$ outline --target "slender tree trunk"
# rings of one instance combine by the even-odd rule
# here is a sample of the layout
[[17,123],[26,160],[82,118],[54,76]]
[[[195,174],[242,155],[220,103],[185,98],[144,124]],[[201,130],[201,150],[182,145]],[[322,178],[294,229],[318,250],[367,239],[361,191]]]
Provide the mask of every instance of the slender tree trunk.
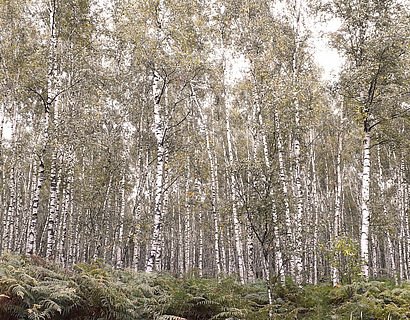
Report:
[[17,210],[16,205],[17,201],[16,178],[16,171],[17,149],[17,103],[14,103],[13,122],[11,134],[12,146],[11,144],[12,151],[11,164],[9,182],[10,195],[8,204],[7,209],[5,212],[5,217],[3,217],[3,232],[2,247],[12,252],[13,248],[13,237],[15,226],[15,217]]
[[[142,200],[145,189],[144,188],[144,183],[146,175],[147,167],[143,165],[142,155],[143,151],[142,146],[140,145],[138,154],[137,167],[137,175],[136,179],[138,183],[137,188],[137,193],[135,198],[134,211],[134,220],[135,222],[134,227],[133,242],[134,246],[133,251],[132,266],[135,271],[138,271],[138,267],[140,258],[140,236],[141,222],[140,224],[142,205]],[[142,115],[141,117],[141,123],[142,121]],[[142,126],[140,123],[140,129]]]
[[[284,199],[285,213],[286,237],[287,242],[292,248],[292,233],[291,224],[289,199],[288,190],[287,184],[288,178],[286,174],[283,153],[283,146],[281,130],[280,122],[277,108],[274,105],[273,109],[276,128],[277,136],[277,145],[279,165],[279,175]],[[295,267],[295,262],[292,252],[291,254],[290,261],[290,265],[291,273],[293,274]],[[283,280],[283,275],[281,280]]]
[[226,125],[226,132],[228,149],[230,172],[231,193],[232,207],[232,217],[233,221],[234,235],[236,250],[238,257],[238,261],[239,279],[241,283],[244,283],[244,271],[243,252],[242,245],[240,237],[240,227],[237,210],[238,200],[237,191],[237,183],[234,174],[234,164],[232,144],[232,134],[230,126],[229,114],[229,110],[231,106],[230,98],[231,100],[230,94],[227,94],[226,99],[225,117]]
[[47,223],[47,246],[46,257],[51,261],[54,257],[54,250],[56,227],[56,222],[57,214],[56,210],[57,196],[57,150],[54,150],[51,161],[51,171],[50,175],[51,179],[50,190],[50,194],[49,215]]
[[[263,272],[265,280],[267,287],[268,300],[269,306],[272,306],[273,303],[272,288],[270,280],[269,260],[268,256],[268,252],[262,252],[263,257],[262,261],[263,265]],[[269,313],[269,319],[273,318],[272,317],[272,311],[270,308]]]
[[313,136],[314,132],[312,128],[310,131],[310,146],[311,168],[311,175],[312,179],[311,180],[312,186],[311,190],[312,196],[312,212],[314,221],[313,230],[313,284],[316,285],[318,284],[318,258],[319,260],[318,252],[319,248],[318,237],[319,213],[319,206],[317,186],[318,182],[317,183],[316,168],[316,154],[314,150],[314,140]]
[[203,278],[203,224],[203,207],[205,200],[205,195],[203,194],[202,185],[201,183],[197,178],[195,183],[198,194],[198,200],[199,205],[198,220],[199,241],[198,262],[198,273],[199,277]]
[[[378,145],[377,150],[377,156],[379,172],[379,184],[383,206],[383,213],[385,218],[388,219],[388,217],[387,204],[386,206],[387,201],[385,193],[385,179],[381,162],[380,151],[380,145]],[[388,252],[391,264],[391,268],[393,277],[395,280],[395,284],[398,285],[398,281],[396,265],[394,254],[394,251],[391,239],[390,231],[386,229],[386,236]]]
[[369,234],[370,214],[369,210],[370,180],[370,132],[365,124],[363,144],[363,162],[362,185],[362,211],[361,234],[361,238],[360,247],[361,251],[362,267],[362,273],[363,277],[367,280],[369,279]]
[[72,207],[72,189],[73,175],[71,167],[73,165],[69,162],[69,167],[67,180],[67,184],[63,191],[63,196],[62,221],[62,225],[60,241],[59,248],[60,263],[65,267],[66,267],[68,263],[67,244],[67,226],[72,227],[69,224],[70,221],[72,221],[72,216],[70,211]]
[[[3,151],[3,131],[5,119],[5,103],[1,101],[0,100],[1,108],[0,135],[0,172],[1,170],[0,179],[0,213],[3,212],[5,203],[5,172],[4,168]],[[2,216],[1,213],[0,216]]]
[[119,269],[123,269],[124,265],[123,256],[123,241],[124,225],[125,207],[126,203],[125,194],[125,173],[123,173],[123,174],[120,186],[121,190],[120,214],[119,217],[119,227],[118,240],[116,250],[116,268]]
[[[340,220],[341,213],[342,185],[342,174],[343,170],[342,167],[341,160],[343,149],[343,103],[340,112],[340,125],[341,127],[338,134],[338,146],[336,160],[336,172],[337,180],[336,187],[335,208],[333,228],[333,238],[332,236],[333,243],[333,247],[339,236],[340,230],[339,220]],[[337,267],[334,263],[332,266],[332,280],[334,287],[340,281],[338,273]],[[335,259],[338,260],[337,252]]]
[[[276,268],[280,277],[280,280],[283,285],[285,284],[285,275],[284,271],[282,253],[280,243],[278,216],[276,208],[276,204],[275,199],[273,192],[274,188],[272,186],[270,189],[270,194],[272,206],[272,221],[274,228],[275,246]],[[270,161],[266,135],[263,130],[261,133],[263,147],[265,164],[268,172],[271,170],[271,165]],[[259,104],[256,105],[256,111],[260,128],[263,128],[263,119]]]
[[182,226],[181,217],[181,213],[179,209],[178,216],[178,255],[177,253],[178,259],[178,275],[181,279],[184,273],[184,264],[183,259],[184,261],[183,244],[184,244],[183,237]]
[[[222,270],[220,258],[219,241],[219,226],[218,221],[219,219],[217,209],[217,187],[216,182],[217,178],[217,174],[214,161],[214,157],[211,149],[210,134],[206,119],[204,115],[201,107],[197,99],[194,88],[192,86],[193,96],[197,105],[201,120],[201,123],[205,132],[206,144],[207,151],[210,167],[211,189],[211,201],[213,224],[214,229],[213,236],[213,240],[214,254],[216,269],[216,277],[218,278]],[[211,107],[211,96],[207,95],[205,99],[206,107]]]
[[185,201],[184,224],[185,227],[184,232],[184,260],[185,266],[184,270],[186,274],[187,273],[190,272],[192,268],[191,261],[190,249],[191,239],[191,209],[189,193],[190,193],[189,188],[189,167],[188,170],[188,176],[186,181],[185,196]]
[[153,92],[154,100],[154,132],[157,144],[157,160],[156,177],[155,198],[154,221],[154,228],[152,238],[151,247],[147,261],[146,270],[149,273],[153,271],[155,260],[158,254],[158,250],[160,246],[160,239],[161,219],[162,215],[161,211],[163,190],[163,181],[164,159],[164,131],[161,119],[161,101],[162,89],[160,75],[154,70]]
[[294,252],[295,259],[296,275],[295,279],[297,284],[301,286],[302,280],[302,272],[303,268],[302,257],[302,230],[303,208],[303,193],[301,176],[300,153],[300,112],[298,87],[298,76],[299,68],[298,61],[299,57],[300,35],[299,36],[300,28],[301,6],[300,0],[295,0],[294,4],[295,14],[294,30],[295,32],[295,48],[292,61],[293,77],[292,81],[294,86],[293,91],[295,118],[296,133],[293,142],[294,146],[295,168],[296,195],[297,201],[297,210],[295,222],[295,254]]

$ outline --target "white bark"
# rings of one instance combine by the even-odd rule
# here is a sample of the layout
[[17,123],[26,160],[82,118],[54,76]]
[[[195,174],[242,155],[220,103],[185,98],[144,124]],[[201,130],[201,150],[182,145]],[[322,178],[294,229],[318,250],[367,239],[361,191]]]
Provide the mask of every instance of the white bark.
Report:
[[52,260],[54,256],[54,252],[56,221],[57,215],[56,208],[56,204],[58,200],[57,197],[57,171],[56,167],[57,163],[57,150],[54,150],[51,161],[51,171],[50,175],[51,179],[50,190],[50,194],[49,215],[47,223],[47,246],[46,257],[50,260]]
[[[220,258],[219,241],[219,230],[217,206],[217,187],[216,182],[217,178],[217,174],[215,166],[214,159],[211,148],[210,134],[209,129],[206,124],[206,119],[204,115],[201,107],[197,99],[194,88],[192,86],[193,96],[195,101],[197,105],[201,120],[202,127],[205,132],[206,144],[207,151],[210,167],[211,189],[211,201],[213,224],[214,230],[213,235],[214,251],[214,255],[216,267],[216,277],[218,277],[222,270]],[[205,99],[206,107],[211,107],[211,98],[208,94]]]
[[123,239],[125,208],[125,201],[126,203],[125,194],[125,173],[123,173],[120,186],[121,194],[120,210],[119,219],[119,225],[118,240],[116,250],[116,268],[119,269],[123,269],[124,265],[123,257],[122,253],[123,247]]
[[302,263],[302,230],[303,208],[303,192],[301,176],[300,153],[299,129],[300,125],[299,108],[299,104],[297,96],[295,99],[295,106],[296,110],[295,115],[295,123],[297,128],[297,132],[294,141],[295,167],[296,193],[297,191],[297,213],[295,221],[296,229],[295,239],[296,241],[295,255],[296,275],[296,283],[300,285],[302,282],[302,272],[303,268]]
[[[270,281],[270,277],[269,264],[267,253],[263,253],[263,271],[265,279],[267,285],[268,301],[269,305],[271,306],[273,303],[272,289]],[[273,318],[272,317],[272,310],[269,310],[269,319]]]
[[184,262],[185,266],[184,270],[186,274],[187,273],[190,272],[192,268],[191,261],[190,249],[191,241],[191,208],[190,204],[189,187],[189,173],[188,171],[188,176],[186,184],[185,195],[185,204],[184,223],[185,227],[184,232]]
[[63,191],[63,195],[62,218],[61,216],[62,222],[61,235],[59,245],[59,249],[58,253],[60,258],[60,262],[65,268],[67,265],[67,253],[66,249],[67,239],[67,226],[70,219],[70,206],[72,206],[71,190],[72,186],[72,182],[73,176],[71,170],[71,164],[69,164],[70,168],[68,173],[67,184]]
[[195,183],[198,194],[199,206],[198,218],[199,240],[198,264],[198,274],[202,279],[203,273],[203,221],[203,208],[202,210],[205,200],[205,195],[203,194],[202,185],[201,183],[197,178]]
[[132,265],[135,271],[138,271],[138,267],[140,258],[140,249],[139,245],[140,237],[140,230],[141,228],[140,221],[142,206],[141,204],[143,196],[144,190],[144,181],[143,183],[144,175],[142,174],[146,174],[147,167],[143,166],[142,153],[142,147],[140,146],[138,154],[137,169],[137,179],[138,184],[137,189],[137,194],[135,198],[134,213],[134,221],[135,221],[133,237],[133,242],[134,246],[133,251]]
[[408,234],[407,234],[409,226],[408,225],[408,214],[406,211],[406,189],[404,179],[404,174],[405,170],[404,163],[404,158],[402,154],[400,154],[398,173],[398,199],[399,207],[398,205],[399,213],[399,249],[400,281],[402,282],[410,277],[408,267],[409,269],[408,252],[407,254],[408,246]]
[[[381,194],[381,198],[383,205],[383,213],[385,218],[388,219],[387,203],[386,194],[385,196],[386,188],[385,179],[381,162],[380,151],[380,145],[378,145],[377,150],[377,156],[379,172],[378,183],[379,181],[379,186]],[[396,264],[392,242],[390,232],[389,230],[386,230],[387,250],[388,248],[389,259],[391,263],[391,268],[393,277],[395,281],[395,284],[398,285],[398,278],[397,273]]]
[[363,277],[367,280],[369,279],[369,234],[370,214],[369,210],[370,180],[370,132],[365,128],[364,134],[363,145],[363,162],[362,185],[362,211],[361,234],[361,238],[360,247],[361,251],[362,267],[362,273]]
[[0,196],[0,213],[3,211],[5,203],[5,190],[4,186],[5,178],[5,174],[3,156],[3,131],[5,119],[5,103],[1,101],[0,100],[1,107],[1,111],[0,132],[0,169],[1,173],[0,178],[0,191],[1,189]]
[[179,211],[178,214],[178,252],[177,256],[178,260],[178,275],[181,279],[182,277],[184,272],[183,251],[183,242],[184,244],[183,238],[182,225],[181,218],[181,214]]
[[37,239],[37,227],[38,209],[40,197],[40,194],[44,179],[44,174],[45,168],[42,159],[39,159],[39,163],[37,167],[37,181],[36,186],[35,193],[33,197],[32,214],[29,227],[27,239],[28,240],[26,248],[27,248],[27,253],[31,255],[36,253]]
[[310,146],[311,168],[311,175],[312,177],[311,181],[312,185],[311,191],[312,195],[312,210],[314,222],[313,231],[313,284],[316,285],[318,284],[318,252],[319,248],[318,237],[319,212],[319,205],[317,187],[316,164],[316,155],[314,149],[313,131],[311,128],[310,133]]
[[[279,165],[279,175],[284,199],[285,211],[286,238],[289,247],[293,247],[290,211],[290,207],[288,197],[288,189],[287,184],[288,178],[286,173],[285,168],[283,153],[283,146],[281,130],[280,121],[277,108],[274,105],[273,109],[276,128],[277,138],[277,145]],[[295,269],[295,261],[291,253],[290,261],[290,265],[291,273],[293,273]]]
[[12,251],[13,249],[13,237],[15,226],[15,219],[17,198],[16,181],[16,176],[15,169],[17,157],[17,143],[17,104],[14,102],[13,123],[11,133],[12,147],[12,154],[10,174],[9,181],[9,185],[10,193],[8,206],[5,212],[5,217],[3,217],[3,231],[2,248]]
[[301,175],[300,156],[300,112],[298,88],[298,80],[299,64],[298,66],[300,39],[300,28],[301,4],[300,0],[295,0],[294,5],[294,17],[295,47],[292,61],[293,77],[292,81],[294,86],[293,91],[296,133],[294,139],[294,148],[295,166],[294,170],[296,186],[297,210],[295,224],[295,252],[294,256],[296,271],[295,269],[296,275],[295,279],[297,284],[301,286],[302,280],[302,272],[303,268],[302,261],[302,229],[303,207],[303,195]]
[[[341,213],[342,185],[342,170],[341,159],[343,148],[343,105],[342,103],[340,114],[340,124],[341,128],[339,129],[338,138],[338,146],[336,160],[336,174],[337,178],[336,186],[335,209],[334,215],[333,230],[333,236],[332,238],[333,242],[333,246],[339,236],[340,230],[339,220],[340,220]],[[339,282],[339,278],[338,271],[336,265],[332,265],[332,282],[334,286]],[[337,259],[340,257],[336,256],[335,258]]]
[[396,287],[399,283],[397,272],[396,263],[394,252],[394,248],[392,243],[391,236],[389,231],[387,231],[386,236],[387,243],[388,249],[391,265],[393,276],[395,282]]
[[239,279],[241,283],[244,283],[244,271],[243,250],[241,241],[240,236],[240,227],[237,210],[238,200],[237,191],[237,183],[235,178],[233,169],[234,165],[233,153],[232,144],[232,134],[230,126],[229,114],[229,110],[232,106],[231,100],[232,98],[230,94],[228,93],[225,98],[226,98],[225,105],[225,112],[226,132],[228,149],[230,172],[231,193],[232,207],[232,217],[233,221],[234,235],[236,250],[238,257],[238,263]]
[[146,267],[146,272],[153,272],[155,260],[158,254],[158,250],[160,245],[160,238],[161,218],[162,214],[161,212],[163,189],[164,152],[164,131],[161,119],[161,114],[162,110],[161,103],[162,89],[160,75],[154,70],[153,88],[154,106],[154,133],[156,138],[157,148],[157,163],[156,172],[155,195],[154,224],[154,228],[152,238],[152,240]]
[[[284,270],[282,253],[280,243],[279,229],[278,225],[279,221],[278,220],[278,216],[276,208],[276,203],[273,192],[273,187],[270,188],[270,193],[272,208],[272,221],[274,228],[275,246],[276,268],[280,277],[280,280],[283,285],[285,284],[285,274]],[[265,164],[268,171],[272,170],[271,169],[271,165],[270,161],[269,156],[267,141],[265,133],[263,129],[261,133],[263,147]],[[263,128],[263,119],[259,103],[257,103],[256,110],[260,127]],[[276,110],[276,107],[273,108]]]

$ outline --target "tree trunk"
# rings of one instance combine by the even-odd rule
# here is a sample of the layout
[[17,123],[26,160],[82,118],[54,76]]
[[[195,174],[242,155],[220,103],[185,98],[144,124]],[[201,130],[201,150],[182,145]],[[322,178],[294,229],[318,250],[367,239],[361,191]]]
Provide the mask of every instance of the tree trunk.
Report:
[[[276,204],[275,197],[273,193],[274,187],[273,189],[273,185],[270,189],[270,194],[272,206],[272,222],[274,227],[275,249],[276,264],[276,268],[280,277],[280,280],[283,286],[285,283],[285,276],[283,262],[282,253],[280,243],[280,239],[278,223],[278,216],[276,208]],[[265,163],[268,173],[271,169],[271,164],[269,158],[269,154],[266,136],[265,132],[262,129],[262,140],[264,156]],[[260,128],[263,128],[263,119],[259,103],[258,103],[256,107],[256,111]],[[276,109],[276,107],[273,108]]]
[[154,132],[157,144],[157,160],[156,177],[155,198],[154,221],[154,226],[150,250],[145,271],[149,273],[153,271],[156,257],[157,257],[160,246],[160,238],[161,220],[162,214],[161,209],[162,205],[163,185],[164,157],[164,131],[161,119],[161,114],[162,108],[160,103],[161,101],[162,89],[160,75],[154,70],[153,90],[154,102]]
[[116,248],[116,268],[119,269],[123,269],[124,267],[123,254],[123,241],[124,225],[125,207],[126,203],[125,194],[125,173],[123,173],[123,174],[120,186],[121,190],[120,214],[119,217],[119,227],[118,240]]
[[[213,235],[213,239],[214,255],[216,267],[216,277],[218,278],[222,270],[220,258],[219,241],[219,226],[218,221],[219,219],[217,209],[217,187],[216,182],[217,178],[217,174],[214,161],[214,157],[212,153],[209,128],[207,126],[208,121],[204,116],[202,109],[197,99],[194,88],[192,87],[193,96],[198,108],[201,120],[201,124],[205,133],[206,145],[209,163],[210,165],[211,192],[211,203],[213,223],[214,230]],[[211,102],[211,96],[207,95],[205,98],[206,107],[212,107]]]
[[239,279],[241,283],[244,283],[244,271],[243,252],[242,245],[240,237],[240,227],[237,210],[238,200],[237,191],[237,183],[234,174],[234,164],[232,144],[232,135],[230,125],[229,114],[229,110],[231,106],[231,97],[229,93],[226,96],[225,116],[226,126],[226,131],[228,150],[229,159],[231,191],[232,209],[232,217],[233,221],[234,235],[236,250],[238,258],[238,263]]
[[[336,161],[336,172],[337,180],[336,187],[335,208],[333,228],[333,238],[332,236],[333,243],[333,247],[339,236],[340,231],[340,227],[339,222],[341,213],[342,185],[342,169],[341,160],[343,149],[343,103],[340,112],[340,125],[341,127],[338,134],[338,145]],[[333,263],[332,268],[332,278],[333,286],[336,286],[339,281],[339,277],[337,267]],[[336,255],[335,260],[339,260],[338,254],[336,251]]]
[[370,180],[370,132],[367,128],[367,124],[365,126],[363,144],[363,162],[362,185],[362,211],[361,234],[361,238],[360,247],[361,251],[362,267],[362,273],[363,277],[367,280],[369,279],[369,234],[370,214],[369,210]]
[[[281,130],[279,117],[277,108],[274,105],[273,109],[276,129],[277,137],[277,145],[279,165],[279,175],[284,199],[285,211],[286,238],[288,245],[291,249],[293,247],[291,223],[290,212],[289,198],[287,184],[288,178],[286,174],[283,153],[283,146]],[[290,264],[291,274],[295,269],[295,261],[291,252]],[[281,281],[283,280],[283,276],[281,276]]]
[[57,150],[54,150],[51,161],[51,168],[50,179],[51,177],[50,192],[49,217],[47,223],[47,247],[46,256],[48,260],[53,260],[54,256],[54,251],[56,227],[56,221],[57,215],[56,208],[58,199],[57,198],[57,168],[56,170],[57,162]]

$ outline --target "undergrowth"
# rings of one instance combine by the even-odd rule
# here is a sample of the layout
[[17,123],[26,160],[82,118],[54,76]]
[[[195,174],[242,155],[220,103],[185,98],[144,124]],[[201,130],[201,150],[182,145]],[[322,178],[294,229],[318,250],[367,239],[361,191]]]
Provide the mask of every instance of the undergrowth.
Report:
[[156,274],[136,273],[130,270],[120,271],[114,270],[98,261],[93,264],[77,264],[72,271],[59,268],[38,257],[24,257],[7,254],[0,258],[0,320],[18,320],[22,319],[39,320],[51,319],[58,320],[176,320],[236,319],[253,320],[271,319],[410,319],[410,284],[406,283],[396,287],[389,281],[373,281],[366,283],[358,283],[334,288],[328,284],[322,284],[318,286],[307,286],[301,289],[290,284],[285,287],[276,286],[273,291],[273,303],[269,307],[265,282],[259,281],[242,286],[232,278],[225,278],[219,282],[214,279],[204,279],[194,278],[181,280],[165,274]]

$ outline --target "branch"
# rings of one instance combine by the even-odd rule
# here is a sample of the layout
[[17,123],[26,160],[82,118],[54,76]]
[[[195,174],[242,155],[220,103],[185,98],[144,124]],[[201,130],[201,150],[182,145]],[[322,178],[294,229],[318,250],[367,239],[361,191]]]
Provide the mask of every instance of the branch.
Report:
[[37,91],[34,89],[30,87],[24,87],[30,91],[34,92],[35,94],[39,96],[46,110],[47,110],[47,102],[44,98],[42,94],[41,94]]

